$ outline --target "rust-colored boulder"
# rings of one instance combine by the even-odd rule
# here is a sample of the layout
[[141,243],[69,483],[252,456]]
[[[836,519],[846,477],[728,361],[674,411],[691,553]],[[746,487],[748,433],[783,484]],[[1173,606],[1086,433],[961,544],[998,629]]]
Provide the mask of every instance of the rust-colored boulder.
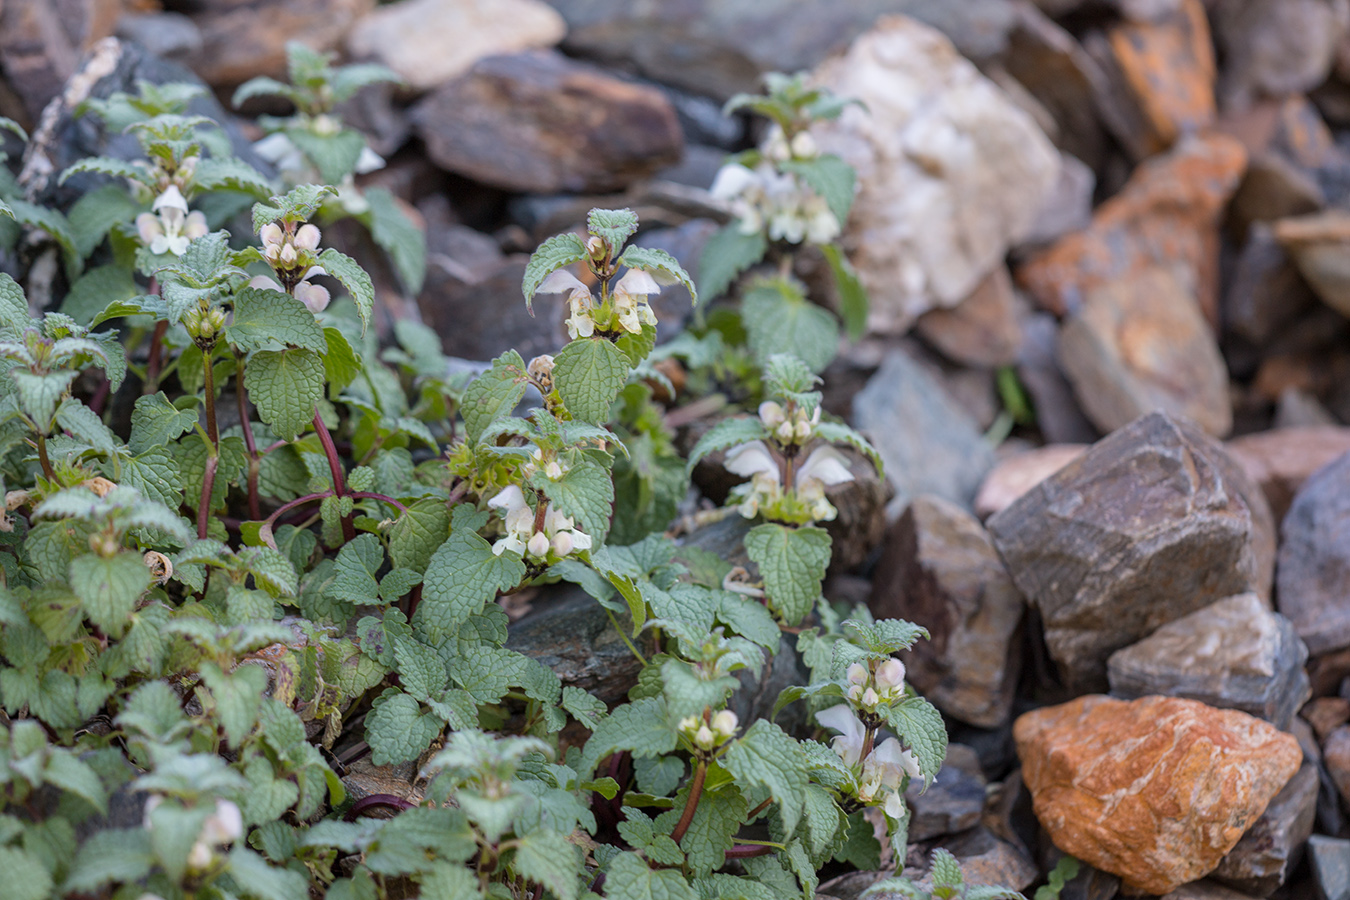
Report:
[[1086,695],[1064,704],[1028,712],[1014,723],[1014,737],[1035,813],[1057,847],[1099,869],[1121,876],[1126,892],[1163,894],[1212,872],[1300,767],[1303,755],[1296,738],[1242,712],[1215,709],[1200,702],[1177,698],[1149,697],[1127,702],[1100,695]]

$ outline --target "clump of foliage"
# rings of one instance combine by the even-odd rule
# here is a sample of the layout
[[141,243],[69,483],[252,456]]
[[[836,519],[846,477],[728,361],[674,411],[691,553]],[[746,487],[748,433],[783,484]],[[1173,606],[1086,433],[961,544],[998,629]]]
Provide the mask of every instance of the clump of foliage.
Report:
[[[750,481],[728,509],[754,521],[745,542],[755,573],[676,544],[664,494],[686,474],[652,405],[657,323],[649,298],[673,283],[697,291],[674,257],[630,243],[639,225],[631,210],[592,210],[585,233],[552,237],[530,258],[522,295],[563,294],[571,340],[555,354],[528,360],[508,351],[472,382],[451,377],[436,334],[405,321],[382,350],[371,327],[375,291],[360,264],[324,242],[325,211],[349,189],[351,146],[325,123],[333,101],[381,72],[340,70],[293,50],[292,86],[254,81],[245,93],[282,92],[296,103],[297,118],[276,126],[317,171],[318,181],[276,181],[231,155],[214,122],[184,113],[193,88],[161,85],[91,105],[91,113],[140,137],[143,160],[85,159],[66,172],[105,175],[107,183],[78,201],[100,216],[22,215],[53,236],[75,280],[60,310],[32,317],[23,287],[0,274],[0,473],[8,490],[0,553],[0,863],[7,897],[223,898],[371,900],[415,892],[426,898],[811,898],[820,868],[832,859],[875,866],[879,848],[863,812],[877,807],[903,860],[908,782],[937,773],[947,742],[939,714],[907,685],[895,654],[925,634],[911,623],[842,617],[820,597],[832,539],[817,523],[835,515],[825,489],[853,477],[833,447],[843,442],[880,464],[864,438],[822,416],[814,367],[788,353],[764,356],[757,415],[725,420],[700,442],[688,464],[719,448]],[[641,668],[625,702],[613,708],[510,648],[501,595],[560,580],[578,583],[607,613]],[[778,706],[805,700],[832,743],[788,734],[770,718],[743,723],[729,707],[741,672],[757,673],[792,639],[812,670],[811,684],[787,689]],[[366,745],[374,764],[415,763],[426,781],[425,799],[380,795],[348,800],[332,749]],[[112,414],[127,385],[135,397],[125,421]],[[569,721],[587,738],[561,742]],[[683,351],[697,365],[699,339]]]

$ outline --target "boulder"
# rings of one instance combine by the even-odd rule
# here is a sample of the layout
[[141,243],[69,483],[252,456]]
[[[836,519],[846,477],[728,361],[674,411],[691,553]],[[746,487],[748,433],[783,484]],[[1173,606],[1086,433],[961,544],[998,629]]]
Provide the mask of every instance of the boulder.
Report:
[[1022,323],[1023,342],[1016,369],[1018,378],[1032,400],[1037,426],[1045,440],[1059,444],[1080,444],[1091,443],[1100,437],[1100,433],[1083,412],[1063,371],[1057,352],[1059,324],[1052,314],[1038,312],[1026,316]]
[[1020,641],[1015,639],[1023,616],[1023,602],[981,524],[966,510],[937,496],[919,495],[890,530],[875,574],[869,606],[877,618],[903,618],[927,628],[931,637],[901,656],[907,666],[907,678],[919,692],[950,716],[978,727],[995,728],[1008,719],[1020,665]]
[[509,191],[616,191],[678,160],[682,151],[682,137],[673,107],[658,89],[624,80],[549,50],[483,58],[463,75],[443,84],[413,107],[411,116],[432,160],[446,170]]
[[375,7],[377,0],[201,0],[193,5],[198,11],[192,17],[202,34],[203,50],[189,61],[197,74],[212,87],[231,87],[253,77],[263,75],[285,79],[287,71],[285,45],[289,40],[297,40],[314,50],[324,52],[336,50],[355,21]]
[[1112,695],[1128,699],[1156,695],[1192,698],[1218,708],[1237,709],[1272,723],[1281,730],[1289,730],[1294,716],[1311,694],[1306,670],[1307,650],[1287,619],[1272,611],[1256,594],[1248,593],[1225,599],[1160,627],[1144,640],[1113,653],[1108,660],[1108,676]]
[[0,64],[3,68],[6,86],[18,96],[27,114],[28,124],[35,123],[47,103],[60,93],[66,81],[80,68],[82,56],[100,40],[112,34],[123,5],[122,0],[6,0],[0,7]]
[[1082,454],[1087,446],[1079,444],[1049,444],[1042,447],[1024,451],[1002,458],[986,476],[975,499],[975,512],[982,520],[1005,509],[1038,484],[1055,473]]
[[1109,435],[987,522],[993,540],[1021,593],[1040,611],[1048,650],[1067,685],[1076,689],[1105,689],[1107,655],[1136,641],[1162,625],[1223,598],[1249,591],[1268,597],[1274,556],[1274,527],[1264,498],[1237,463],[1195,426],[1164,413],[1152,413]]
[[1303,276],[1322,301],[1343,315],[1350,318],[1350,265],[1346,264],[1350,256],[1350,211],[1330,209],[1310,215],[1283,219],[1275,223],[1275,237],[1294,260]]
[[959,53],[940,32],[906,17],[887,17],[853,43],[848,52],[828,60],[815,71],[815,80],[839,95],[864,101],[866,109],[851,105],[839,118],[815,129],[822,150],[839,154],[857,169],[860,188],[843,240],[871,298],[869,325],[875,331],[901,332],[929,308],[954,306],[965,299],[1027,233],[1058,179],[1059,154],[1032,119]]
[[970,295],[955,307],[932,309],[917,320],[916,333],[951,361],[971,367],[997,367],[1010,365],[1016,361],[1023,340],[1011,278],[1005,266],[997,266],[975,289]]
[[982,773],[976,752],[963,744],[949,743],[943,766],[925,790],[922,779],[913,780],[904,794],[911,811],[908,838],[912,843],[962,832],[979,824],[986,800],[986,780]]
[[1350,896],[1350,840],[1319,835],[1310,836],[1307,847],[1310,865],[1316,886],[1319,900],[1348,900]]
[[1237,711],[1215,709],[1193,700],[1157,697],[1126,701],[1088,694],[1064,704],[1026,713],[1015,722],[1014,733],[1036,816],[1059,849],[1122,878],[1125,891],[1163,894],[1213,871],[1299,768],[1303,756],[1296,739],[1265,722]]
[[1247,241],[1240,254],[1223,298],[1223,321],[1226,331],[1258,347],[1266,345],[1286,326],[1317,302],[1316,296],[1300,276],[1294,263],[1278,242],[1270,225],[1257,221],[1248,231]]
[[1226,442],[1226,448],[1263,492],[1271,508],[1275,521],[1281,522],[1300,488],[1314,472],[1350,451],[1350,428],[1333,425],[1279,428],[1238,437]]
[[1212,12],[1216,41],[1226,60],[1220,89],[1226,106],[1241,106],[1260,96],[1278,97],[1288,94],[1304,93],[1322,84],[1331,72],[1338,44],[1350,26],[1350,3],[1345,0],[1218,0]]
[[527,362],[536,355],[557,353],[567,342],[565,305],[548,296],[539,298],[531,315],[520,295],[520,287],[528,257],[518,254],[498,259],[490,268],[432,255],[429,262],[426,281],[417,301],[424,321],[440,335],[446,353],[463,359],[490,360],[512,348],[518,350]]
[[1211,875],[1213,879],[1253,896],[1268,897],[1286,881],[1302,857],[1304,846],[1312,831],[1315,820],[1319,783],[1316,763],[1305,761],[1298,771],[1271,801],[1262,815],[1223,859]]
[[1345,453],[1316,471],[1302,486],[1283,521],[1281,535],[1277,582],[1279,611],[1289,618],[1313,655],[1323,654],[1350,646],[1350,453]]

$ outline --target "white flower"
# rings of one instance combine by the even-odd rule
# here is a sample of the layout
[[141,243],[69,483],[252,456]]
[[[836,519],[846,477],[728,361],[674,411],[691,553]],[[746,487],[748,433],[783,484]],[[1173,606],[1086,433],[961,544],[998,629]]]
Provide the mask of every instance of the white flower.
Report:
[[506,534],[493,545],[493,553],[499,556],[507,549],[523,556],[527,548],[527,542],[533,535],[534,513],[526,502],[523,493],[517,485],[509,485],[496,495],[487,501],[489,506],[502,511]]
[[279,254],[281,247],[285,241],[285,235],[281,226],[274,222],[263,226],[259,234],[265,249],[277,248],[275,252]]
[[354,167],[354,174],[367,174],[385,167],[385,160],[368,146],[363,146]]
[[905,665],[900,660],[892,658],[882,663],[878,668],[876,674],[876,683],[883,697],[890,699],[904,692]]
[[795,476],[794,491],[799,501],[810,504],[811,516],[818,521],[831,521],[838,513],[825,497],[826,487],[854,480],[845,460],[837,450],[827,445],[821,445],[811,452]]
[[865,685],[869,677],[868,667],[856,662],[849,666],[846,672],[846,677],[849,683],[853,685],[860,686]]
[[623,329],[631,333],[640,334],[642,330],[642,324],[656,325],[656,318],[648,303],[648,296],[660,292],[661,288],[651,274],[641,269],[631,268],[619,279],[614,288],[614,301],[620,324]]
[[189,213],[186,201],[178,187],[171,185],[153,201],[152,212],[139,214],[135,221],[139,237],[155,255],[168,253],[181,257],[186,251],[191,241],[210,232],[204,214],[199,211]]
[[317,226],[307,223],[299,228],[296,233],[293,242],[295,246],[301,249],[312,251],[316,251],[321,239],[321,233]]
[[569,338],[588,337],[594,333],[594,322],[591,316],[593,300],[590,288],[574,275],[565,269],[557,269],[545,278],[537,290],[540,293],[567,293],[570,315],[566,321]]
[[841,225],[824,199],[818,195],[812,194],[805,199],[802,206],[801,215],[804,220],[805,237],[808,242],[816,244],[827,244],[834,240],[841,232]]
[[717,173],[710,188],[709,192],[714,198],[729,202],[737,198],[754,186],[759,185],[759,179],[755,172],[745,166],[734,163],[729,163],[721,167]]
[[488,501],[488,505],[502,511],[506,534],[493,544],[493,553],[499,556],[507,550],[539,560],[546,560],[551,552],[560,558],[575,551],[591,549],[592,537],[574,527],[573,519],[560,513],[550,505],[545,511],[543,531],[535,531],[535,514],[526,501],[520,487],[509,485]]
[[744,518],[755,518],[761,507],[774,504],[782,499],[781,471],[766,444],[757,440],[734,447],[727,452],[724,467],[734,474],[751,477],[752,481],[733,490],[733,495],[741,500],[738,510]]
[[713,715],[711,723],[712,728],[723,741],[733,737],[738,728],[738,718],[735,713],[729,710],[722,710]]
[[867,729],[848,704],[839,704],[816,713],[816,719],[822,725],[842,733],[832,740],[831,746],[845,764],[850,767],[858,766]]
[[773,401],[766,400],[759,405],[758,410],[759,418],[766,428],[773,429],[785,422],[786,418],[785,413],[781,405]]
[[298,176],[305,172],[307,167],[304,155],[288,136],[281,132],[276,132],[254,143],[252,148],[262,158],[272,163],[284,174]]
[[886,794],[883,806],[884,812],[893,819],[901,818],[904,812],[903,799],[900,788],[905,776],[918,777],[920,773],[917,759],[911,751],[904,749],[896,739],[890,738],[875,748],[864,763],[858,786],[858,799],[866,803],[873,802],[882,791]]
[[188,211],[188,203],[177,186],[172,184],[152,202],[152,212],[158,212],[162,209],[178,210],[186,215]]
[[703,724],[698,729],[693,737],[693,741],[696,746],[704,750],[711,750],[717,743],[712,731],[707,724]]

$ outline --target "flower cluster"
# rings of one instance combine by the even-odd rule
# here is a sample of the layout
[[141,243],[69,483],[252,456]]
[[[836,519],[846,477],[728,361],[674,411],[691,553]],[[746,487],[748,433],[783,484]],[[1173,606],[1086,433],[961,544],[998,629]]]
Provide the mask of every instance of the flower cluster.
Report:
[[[204,820],[200,831],[192,845],[187,858],[188,868],[197,871],[202,871],[210,867],[217,855],[218,848],[231,844],[243,837],[243,823],[241,811],[234,802],[217,798],[214,810]],[[152,829],[152,813],[164,799],[161,795],[153,795],[146,802],[144,814],[144,828]]]
[[573,519],[560,513],[550,503],[546,508],[541,529],[536,530],[536,514],[526,501],[523,493],[517,485],[510,485],[488,500],[488,505],[500,511],[507,533],[493,544],[493,553],[499,556],[507,550],[540,562],[553,562],[577,551],[591,549],[592,537],[574,527]]
[[798,133],[789,144],[781,130],[776,130],[765,145],[760,162],[752,168],[736,163],[729,163],[720,169],[710,189],[714,197],[727,203],[740,222],[740,230],[747,235],[767,229],[770,239],[798,243],[827,244],[841,233],[841,225],[824,198],[802,182],[794,173],[780,171],[776,163],[792,159],[812,159],[819,153],[809,132]]
[[880,664],[873,675],[867,667],[860,663],[855,663],[849,666],[846,675],[849,685],[847,696],[850,701],[869,713],[875,712],[878,706],[884,704],[888,705],[902,698],[905,692],[904,680],[905,676],[905,666],[900,660],[892,658]]
[[640,335],[644,324],[656,325],[657,321],[648,301],[649,296],[660,292],[661,288],[654,277],[645,270],[633,268],[623,275],[614,286],[611,297],[612,305],[609,316],[605,315],[607,304],[596,305],[590,288],[575,275],[564,269],[555,270],[538,287],[540,293],[562,293],[567,295],[570,315],[566,321],[569,338],[591,337],[597,330],[606,331],[616,322],[618,329]]
[[207,234],[209,230],[204,214],[199,211],[189,212],[187,201],[177,185],[171,184],[153,200],[152,211],[138,215],[135,221],[138,235],[153,254],[171,254],[179,257],[185,253],[191,241]]
[[728,471],[752,479],[733,489],[731,497],[738,505],[738,510],[743,517],[752,518],[763,512],[770,517],[794,521],[831,521],[838,512],[825,496],[827,487],[854,480],[845,460],[832,446],[824,445],[816,447],[794,471],[792,486],[784,485],[783,470],[773,452],[764,442],[756,440],[733,448],[727,452],[725,466]]
[[722,710],[712,715],[706,722],[702,717],[689,716],[682,719],[679,723],[680,732],[699,750],[709,752],[724,744],[736,735],[739,725],[738,716],[729,710]]
[[817,405],[809,416],[803,407],[792,405],[788,411],[775,401],[765,401],[757,408],[760,420],[781,444],[803,444],[811,436],[821,417],[821,408]]
[[858,800],[868,805],[880,805],[891,819],[901,819],[904,813],[903,789],[907,777],[918,777],[920,773],[919,763],[912,751],[905,749],[896,738],[889,738],[871,749],[864,759],[863,754],[867,741],[868,729],[848,704],[840,704],[816,713],[817,722],[841,733],[833,739],[831,746],[855,776],[854,792]]
[[[321,266],[311,264],[321,240],[321,231],[312,224],[306,224],[291,232],[272,222],[261,229],[260,236],[263,243],[263,256],[285,283],[291,286],[290,293],[315,314],[324,310],[331,301],[328,289],[309,281],[315,276],[327,274]],[[285,291],[283,286],[268,276],[257,276],[248,283],[250,287]]]

